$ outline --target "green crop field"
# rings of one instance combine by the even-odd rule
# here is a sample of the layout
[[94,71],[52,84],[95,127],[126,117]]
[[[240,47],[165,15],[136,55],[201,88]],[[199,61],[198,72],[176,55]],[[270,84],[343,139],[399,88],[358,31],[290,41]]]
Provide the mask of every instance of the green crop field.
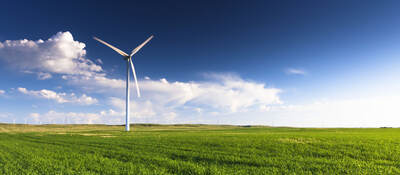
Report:
[[0,174],[247,174],[400,174],[400,129],[394,128],[368,129],[341,129],[277,128],[254,126],[249,127],[204,125],[132,125],[133,131],[128,133],[123,131],[123,126],[87,125],[14,125],[0,124]]

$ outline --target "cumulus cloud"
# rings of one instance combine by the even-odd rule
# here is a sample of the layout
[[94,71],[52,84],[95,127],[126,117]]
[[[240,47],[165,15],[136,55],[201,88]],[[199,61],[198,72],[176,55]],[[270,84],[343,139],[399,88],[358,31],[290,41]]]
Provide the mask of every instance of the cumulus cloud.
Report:
[[58,32],[57,34],[46,40],[42,40],[40,39],[35,41],[26,39],[20,40],[7,40],[3,42],[0,42],[0,59],[6,62],[10,65],[24,71],[32,71],[38,74],[39,79],[44,79],[51,78],[52,73],[75,75],[79,74],[86,75],[90,75],[95,72],[99,72],[103,69],[90,60],[83,57],[86,55],[85,44],[75,40],[70,32]]
[[[164,78],[157,80],[153,80],[148,77],[139,80],[143,98],[135,98],[130,106],[131,108],[132,117],[143,118],[150,118],[154,119],[157,117],[161,120],[168,121],[176,119],[180,117],[188,117],[188,115],[205,115],[218,113],[222,115],[232,113],[259,109],[270,105],[283,104],[279,96],[281,89],[267,87],[264,83],[259,83],[245,80],[238,76],[223,74],[215,74],[203,81],[179,82],[181,81],[170,82]],[[66,79],[70,82],[85,88],[99,91],[110,94],[124,95],[125,81],[121,79],[113,79],[102,76],[67,76]],[[112,107],[118,111],[123,112],[125,108],[125,99],[113,97],[108,100]]]
[[[142,92],[144,98],[136,98],[131,101],[130,110],[133,118],[141,119],[162,120],[163,122],[176,122],[184,120],[189,117],[205,115],[227,115],[239,112],[254,111],[259,111],[271,105],[283,104],[279,97],[280,89],[266,87],[264,83],[258,83],[244,80],[238,76],[215,74],[212,78],[205,81],[193,82],[170,82],[164,78],[159,80],[153,80],[149,78],[140,81]],[[125,98],[110,97],[109,102],[110,106],[124,114],[125,108]]]
[[36,91],[34,90],[28,90],[25,88],[20,87],[16,89],[22,93],[40,98],[53,100],[57,102],[58,103],[75,103],[83,105],[88,105],[95,104],[99,101],[95,98],[91,97],[84,94],[79,97],[78,97],[73,93],[68,94],[66,93],[58,93],[50,90],[44,89]]
[[38,75],[38,79],[43,80],[52,78],[52,75],[50,73],[38,72],[37,75]]
[[286,70],[285,68],[285,73],[291,75],[306,75],[307,73],[304,69],[294,68],[287,68]]
[[[229,74],[212,74],[212,76],[206,76],[205,81],[199,81],[181,82],[179,81],[171,82],[164,78],[157,80],[153,80],[148,77],[139,80],[143,98],[135,98],[135,94],[132,94],[132,98],[130,106],[131,116],[135,122],[141,121],[142,122],[175,123],[183,121],[187,121],[187,118],[191,118],[202,115],[213,116],[227,115],[239,112],[254,111],[260,111],[260,109],[266,109],[270,106],[284,103],[278,98],[281,90],[276,88],[267,87],[266,84],[245,80],[238,76]],[[121,79],[111,79],[104,76],[99,78],[95,76],[90,77],[86,76],[69,76],[64,78],[82,87],[97,89],[103,89],[102,93],[114,96],[108,98],[108,103],[115,112],[113,116],[124,121],[125,111],[125,100],[124,96],[125,81]]]
[[269,88],[263,83],[258,83],[244,80],[237,76],[228,76],[221,74],[215,74],[217,75],[206,81],[194,82],[169,82],[165,79],[161,79],[157,81],[151,80],[145,80],[140,82],[145,95],[147,93],[149,98],[159,103],[163,103],[163,106],[178,107],[183,105],[198,108],[212,109],[216,111],[235,112],[255,107],[282,103],[279,97],[280,89],[274,88]]
[[5,94],[5,91],[0,89],[0,95]]
[[37,73],[38,79],[43,80],[48,79],[53,77],[52,74],[58,74],[70,83],[80,86],[85,85],[81,88],[106,87],[112,86],[113,88],[124,87],[124,80],[118,79],[108,78],[99,64],[102,64],[102,59],[97,59],[97,64],[89,59],[85,58],[86,52],[84,43],[75,40],[70,32],[59,32],[45,41],[40,39],[36,41],[26,39],[20,40],[7,40],[3,42],[0,42],[0,59],[9,64],[9,65],[18,69],[25,73]]

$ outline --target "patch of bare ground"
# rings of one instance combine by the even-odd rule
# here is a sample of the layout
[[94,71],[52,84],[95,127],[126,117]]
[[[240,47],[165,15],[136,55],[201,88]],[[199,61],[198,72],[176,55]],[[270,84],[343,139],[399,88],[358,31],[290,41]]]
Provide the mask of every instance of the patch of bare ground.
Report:
[[102,136],[99,137],[109,138],[111,137],[115,137],[117,136],[107,135],[104,135]]

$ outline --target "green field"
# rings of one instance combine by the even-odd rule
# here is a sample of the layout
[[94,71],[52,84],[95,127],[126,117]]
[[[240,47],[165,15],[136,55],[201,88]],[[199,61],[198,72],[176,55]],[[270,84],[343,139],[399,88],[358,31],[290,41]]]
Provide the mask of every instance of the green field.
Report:
[[133,131],[128,133],[123,131],[123,126],[87,125],[40,125],[42,126],[0,124],[0,174],[400,174],[400,129],[394,128],[370,129],[328,129],[252,127],[201,125],[132,125]]

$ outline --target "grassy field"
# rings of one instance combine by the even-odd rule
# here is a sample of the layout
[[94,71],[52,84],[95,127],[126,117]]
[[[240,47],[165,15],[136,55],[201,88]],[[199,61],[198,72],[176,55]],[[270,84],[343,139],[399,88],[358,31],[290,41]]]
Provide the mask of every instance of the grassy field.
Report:
[[251,127],[202,125],[132,125],[133,132],[124,132],[122,126],[88,125],[44,125],[40,126],[24,125],[12,125],[0,124],[0,174],[247,174],[400,174],[400,129],[389,128],[375,129],[322,129]]

